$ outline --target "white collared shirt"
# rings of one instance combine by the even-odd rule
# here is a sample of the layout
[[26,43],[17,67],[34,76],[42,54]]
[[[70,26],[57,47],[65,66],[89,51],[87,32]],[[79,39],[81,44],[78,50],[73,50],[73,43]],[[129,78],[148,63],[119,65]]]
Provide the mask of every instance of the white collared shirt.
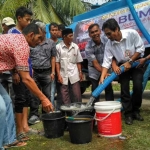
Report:
[[104,58],[102,66],[108,69],[110,68],[112,61],[112,59],[114,56],[118,63],[124,63],[130,59],[134,54],[136,52],[140,53],[141,55],[141,57],[143,57],[145,49],[144,44],[140,36],[136,30],[130,29],[123,29],[125,30],[121,30],[122,36],[122,40],[121,38],[120,42],[116,41],[107,40],[109,41],[106,43],[104,54]]
[[79,47],[77,46],[78,45],[72,42],[69,48],[69,50],[67,47],[63,41],[61,42],[60,43],[56,45],[56,62],[59,62],[60,64],[60,73],[63,79],[63,83],[64,85],[68,85],[68,78],[71,84],[75,83],[80,80],[79,75],[77,64],[78,63],[82,62],[83,61],[82,57],[80,53]]

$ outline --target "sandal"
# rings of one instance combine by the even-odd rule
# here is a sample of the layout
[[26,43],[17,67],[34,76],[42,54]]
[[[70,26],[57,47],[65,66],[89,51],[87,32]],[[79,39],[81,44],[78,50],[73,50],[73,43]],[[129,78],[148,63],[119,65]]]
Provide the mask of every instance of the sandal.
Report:
[[39,130],[31,128],[30,127],[27,133],[26,131],[26,135],[37,134],[41,133],[40,132]]
[[22,142],[28,141],[29,139],[29,137],[23,132],[17,135],[17,139]]
[[27,145],[27,143],[23,142],[17,140],[17,141],[14,142],[10,144],[4,146],[5,149],[16,147],[21,147]]

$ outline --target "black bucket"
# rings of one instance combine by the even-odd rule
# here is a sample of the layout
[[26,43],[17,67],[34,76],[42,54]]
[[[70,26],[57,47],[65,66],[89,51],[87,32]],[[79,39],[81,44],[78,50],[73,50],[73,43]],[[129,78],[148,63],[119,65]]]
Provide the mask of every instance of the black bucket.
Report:
[[41,121],[42,119],[44,129],[45,135],[47,138],[57,138],[63,136],[64,134],[65,118],[65,117],[59,110],[58,112],[54,112],[47,114],[42,114],[41,117]]
[[[91,142],[92,138],[93,122],[93,116],[83,115],[80,115],[73,117],[76,118],[76,119],[72,120],[68,119],[66,119],[68,126],[71,142],[75,144],[83,144]],[[77,118],[86,118],[87,119],[82,119],[76,120]]]

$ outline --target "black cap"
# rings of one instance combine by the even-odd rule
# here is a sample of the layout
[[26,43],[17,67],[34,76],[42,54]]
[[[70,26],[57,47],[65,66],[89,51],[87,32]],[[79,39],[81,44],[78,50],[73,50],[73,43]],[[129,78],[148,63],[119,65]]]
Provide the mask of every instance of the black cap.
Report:
[[73,30],[71,28],[67,28],[62,31],[62,36],[67,35],[73,33]]

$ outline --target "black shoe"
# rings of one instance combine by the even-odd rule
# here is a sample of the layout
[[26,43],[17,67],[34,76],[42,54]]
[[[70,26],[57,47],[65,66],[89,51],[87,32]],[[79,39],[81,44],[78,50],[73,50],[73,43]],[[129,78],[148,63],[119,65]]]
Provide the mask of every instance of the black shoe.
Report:
[[140,121],[144,121],[143,117],[138,113],[134,113],[133,115],[133,119]]
[[133,124],[133,120],[131,116],[127,116],[129,117],[125,117],[125,123],[129,125],[132,125]]

